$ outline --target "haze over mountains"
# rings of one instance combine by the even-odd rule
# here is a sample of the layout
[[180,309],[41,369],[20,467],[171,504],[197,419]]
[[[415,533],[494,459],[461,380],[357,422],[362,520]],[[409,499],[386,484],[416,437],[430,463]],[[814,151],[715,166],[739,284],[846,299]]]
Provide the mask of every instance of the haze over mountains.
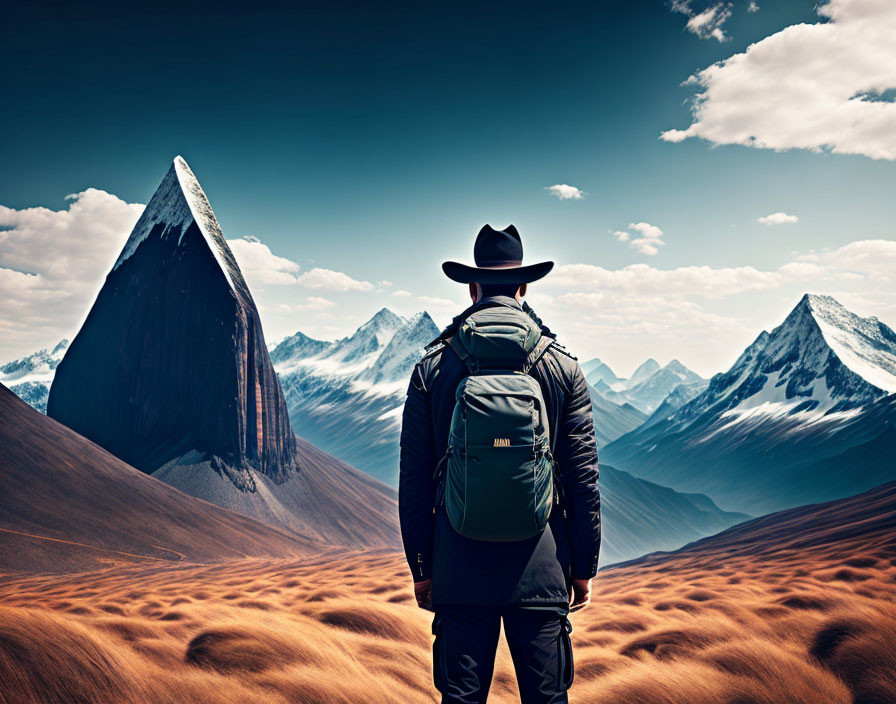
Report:
[[620,406],[630,405],[647,416],[651,415],[673,391],[682,385],[703,389],[708,382],[677,360],[673,360],[663,367],[651,358],[642,363],[635,371],[630,379],[620,379],[607,364],[598,359],[591,360],[583,365],[587,380],[600,395]]
[[707,389],[670,414],[646,424],[608,445],[602,459],[638,475],[681,490],[709,493],[722,507],[757,514],[790,506],[832,499],[876,486],[896,477],[896,465],[893,461],[896,376],[896,333],[875,318],[857,317],[829,296],[805,295],[779,328],[761,333],[727,372],[713,376]]

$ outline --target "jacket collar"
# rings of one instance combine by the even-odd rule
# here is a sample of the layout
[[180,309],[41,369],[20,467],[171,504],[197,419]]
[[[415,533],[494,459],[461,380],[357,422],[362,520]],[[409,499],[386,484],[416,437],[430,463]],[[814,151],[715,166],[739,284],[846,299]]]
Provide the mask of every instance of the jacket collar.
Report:
[[450,324],[433,340],[426,345],[426,349],[446,340],[455,334],[461,323],[471,314],[475,311],[486,307],[505,306],[521,310],[529,315],[541,329],[543,335],[553,338],[557,338],[537,315],[525,300],[521,303],[511,296],[489,296],[481,299],[470,306],[454,318]]

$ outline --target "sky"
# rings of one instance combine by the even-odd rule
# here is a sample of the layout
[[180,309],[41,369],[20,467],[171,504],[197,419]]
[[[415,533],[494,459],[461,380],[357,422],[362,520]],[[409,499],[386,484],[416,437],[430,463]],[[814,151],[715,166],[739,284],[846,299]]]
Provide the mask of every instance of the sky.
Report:
[[580,360],[598,356],[624,377],[649,356],[664,364],[675,358],[705,376],[727,369],[759,332],[779,324],[804,292],[831,294],[852,310],[896,327],[896,197],[896,4],[888,0],[631,1],[608,3],[336,3],[314,8],[265,4],[140,4],[4,3],[0,13],[5,31],[0,136],[0,363],[74,336],[143,207],[179,153],[197,175],[252,289],[269,342],[297,331],[329,340],[348,334],[383,306],[407,316],[425,309],[442,325],[467,304],[465,288],[445,278],[439,265],[447,259],[471,262],[473,239],[482,224],[518,226],[528,261],[555,260],[554,273],[530,287],[529,302]]

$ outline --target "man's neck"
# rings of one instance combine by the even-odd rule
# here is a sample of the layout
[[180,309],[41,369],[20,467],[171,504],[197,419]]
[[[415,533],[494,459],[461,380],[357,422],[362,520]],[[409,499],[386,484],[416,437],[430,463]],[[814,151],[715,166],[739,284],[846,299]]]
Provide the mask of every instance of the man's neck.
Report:
[[494,296],[486,296],[481,298],[474,304],[476,308],[486,305],[503,305],[519,309],[523,309],[520,301],[513,297],[502,295],[496,295]]

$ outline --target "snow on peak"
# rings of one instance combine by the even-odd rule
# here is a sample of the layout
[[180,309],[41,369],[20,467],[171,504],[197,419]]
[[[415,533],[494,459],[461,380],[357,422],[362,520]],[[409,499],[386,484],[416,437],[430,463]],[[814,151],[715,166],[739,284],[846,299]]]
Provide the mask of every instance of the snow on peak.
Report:
[[806,294],[783,322],[770,333],[763,331],[727,372],[714,376],[706,392],[682,408],[683,417],[694,419],[705,410],[719,414],[730,423],[786,416],[806,423],[818,418],[835,418],[862,408],[888,392],[896,391],[896,334],[874,318],[862,318],[848,311],[832,297]]
[[271,352],[275,369],[282,378],[297,375],[316,378],[328,383],[340,380],[349,383],[354,392],[378,395],[391,395],[403,392],[412,368],[422,355],[425,347],[440,331],[425,311],[406,319],[384,307],[351,335],[334,342],[317,341],[299,332],[283,341]]
[[11,361],[0,366],[0,381],[6,384],[14,382],[18,383],[36,381],[49,383],[55,374],[55,370],[61,360],[68,345],[68,340],[63,339],[50,351],[45,348],[19,359]]
[[811,315],[828,345],[843,364],[870,384],[889,393],[896,392],[896,333],[874,317],[863,318],[848,310],[832,297],[820,295],[806,294],[800,303]]
[[140,244],[156,230],[159,237],[169,238],[177,235],[176,245],[180,245],[184,233],[195,222],[232,289],[247,293],[248,289],[234,257],[225,239],[207,198],[191,169],[181,156],[177,156],[136,224],[112,270],[116,270],[137,251]]

